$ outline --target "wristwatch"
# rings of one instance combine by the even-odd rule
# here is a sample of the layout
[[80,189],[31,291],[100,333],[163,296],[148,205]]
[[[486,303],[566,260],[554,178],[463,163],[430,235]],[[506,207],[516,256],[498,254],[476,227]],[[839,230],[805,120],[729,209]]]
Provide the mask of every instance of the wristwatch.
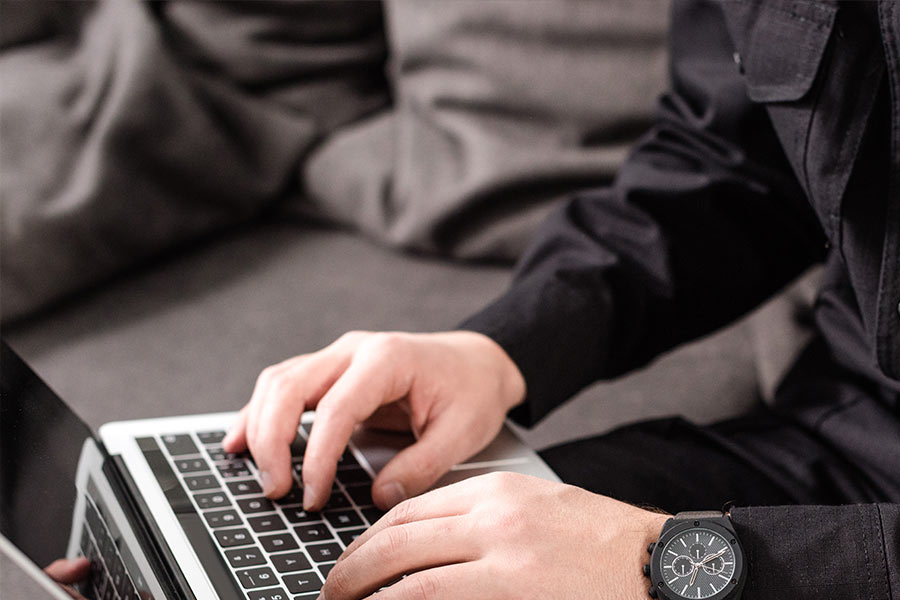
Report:
[[746,566],[742,549],[728,515],[714,511],[679,513],[665,522],[657,542],[651,543],[648,548],[650,563],[644,566],[644,574],[650,578],[651,585],[648,591],[651,597],[666,600],[736,600],[740,598],[746,576]]

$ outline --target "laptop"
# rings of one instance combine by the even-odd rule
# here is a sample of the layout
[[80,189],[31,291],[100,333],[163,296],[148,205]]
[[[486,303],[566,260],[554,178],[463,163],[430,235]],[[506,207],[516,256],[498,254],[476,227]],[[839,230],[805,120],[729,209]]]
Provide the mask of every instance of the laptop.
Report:
[[[6,559],[21,566],[16,570],[34,579],[47,579],[34,565],[45,566],[56,558],[86,556],[91,560],[91,576],[76,588],[88,600],[224,599],[229,600],[303,600],[316,598],[331,567],[348,544],[384,514],[373,505],[370,492],[373,475],[410,441],[411,437],[359,429],[341,458],[329,502],[320,513],[303,511],[299,483],[304,448],[315,414],[305,413],[291,449],[296,486],[282,499],[273,502],[263,497],[255,463],[249,454],[233,455],[223,451],[221,441],[237,413],[233,412],[113,422],[101,426],[98,438],[4,341],[0,374],[0,546]],[[514,471],[558,481],[551,469],[506,427],[489,447],[465,463],[455,466],[435,487],[496,470]],[[22,566],[22,554],[33,564]]]

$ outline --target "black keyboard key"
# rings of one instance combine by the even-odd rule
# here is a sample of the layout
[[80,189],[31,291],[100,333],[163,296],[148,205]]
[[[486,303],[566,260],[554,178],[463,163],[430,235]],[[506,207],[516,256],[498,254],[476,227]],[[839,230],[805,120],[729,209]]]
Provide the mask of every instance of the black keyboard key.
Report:
[[215,446],[211,446],[206,448],[208,454],[211,460],[216,462],[235,461],[242,459],[244,455],[238,454],[228,453],[220,447]]
[[341,541],[345,546],[349,546],[355,539],[365,532],[366,528],[360,528],[351,530],[343,531],[338,534]]
[[318,592],[321,588],[323,583],[319,575],[312,571],[284,576],[283,580],[289,591],[294,594],[299,593]]
[[237,572],[238,578],[244,588],[254,588],[265,587],[278,584],[278,580],[272,570],[267,567],[250,569]]
[[343,509],[351,506],[349,498],[341,491],[334,491],[331,495],[324,508],[326,509]]
[[246,514],[250,514],[264,512],[269,512],[274,510],[272,503],[266,497],[252,497],[254,498],[237,499],[236,502],[241,510]]
[[114,555],[111,559],[111,563],[109,565],[110,574],[112,583],[119,595],[123,595],[125,589],[125,585],[128,581],[124,566],[118,555]]
[[339,460],[337,467],[338,471],[353,468],[359,467],[359,464],[357,460],[349,449],[344,452],[344,453]]
[[234,526],[240,524],[241,520],[237,512],[231,509],[226,510],[210,511],[203,513],[204,516],[210,528],[216,528],[228,526]]
[[361,509],[361,512],[368,522],[371,525],[375,524],[380,518],[384,516],[385,512],[375,506]]
[[202,458],[187,458],[185,459],[179,459],[175,460],[176,467],[180,473],[190,473],[210,470],[208,463]]
[[215,489],[220,489],[220,487],[217,479],[212,475],[206,474],[208,475],[191,476],[185,477],[184,482],[190,491],[197,491]]
[[308,594],[303,594],[293,597],[293,600],[319,600],[319,593],[310,593]]
[[271,560],[276,569],[280,573],[287,573],[306,570],[311,568],[309,561],[302,552],[293,552],[289,553],[269,555]]
[[196,434],[201,443],[205,445],[212,444],[216,444],[220,443],[225,436],[227,432],[218,430],[214,431],[197,432]]
[[327,577],[331,570],[335,565],[335,563],[327,563],[325,564],[320,564],[318,567],[323,579],[327,579]]
[[241,568],[265,564],[266,560],[262,552],[255,546],[233,550],[229,550],[224,553],[229,563],[232,568]]
[[371,483],[372,479],[368,472],[361,468],[360,467],[343,470],[338,473],[338,478],[344,485],[352,485],[360,483]]
[[302,458],[305,452],[306,446],[306,442],[298,433],[290,445],[290,452],[292,457],[298,458]]
[[259,541],[267,552],[271,553],[298,549],[299,547],[294,537],[289,532],[265,536],[260,536]]
[[367,484],[358,485],[347,487],[347,493],[359,507],[370,506],[374,504],[371,494],[371,486]]
[[325,543],[307,546],[306,549],[312,560],[317,563],[335,561],[340,555],[342,551],[340,547],[337,543]]
[[225,479],[231,479],[251,476],[251,472],[249,468],[245,466],[240,467],[224,466],[218,468],[220,475]]
[[282,530],[286,529],[286,525],[283,519],[278,514],[271,514],[248,518],[248,522],[254,531],[258,533]]
[[323,523],[319,523],[315,524],[298,526],[293,529],[303,543],[319,542],[333,540],[333,536],[327,526]]
[[244,480],[242,481],[228,481],[226,484],[231,493],[236,496],[252,494],[258,494],[262,492],[262,490],[258,482],[254,480]]
[[107,581],[105,589],[102,596],[102,600],[116,600],[116,592],[114,587],[111,581]]
[[285,589],[279,587],[265,590],[252,590],[248,592],[248,596],[249,600],[290,600],[290,598],[284,590]]
[[282,498],[275,500],[275,503],[282,506],[287,505],[298,504],[302,504],[302,489],[296,486],[295,486],[284,496]]
[[171,434],[162,436],[162,440],[165,447],[171,456],[177,456],[193,454],[199,454],[199,451],[189,434]]
[[349,509],[351,510],[329,511],[324,513],[325,517],[328,521],[335,529],[351,527],[358,527],[364,525],[362,520],[355,510]]
[[218,508],[231,507],[231,502],[227,495],[223,492],[218,492],[200,493],[193,496],[198,505],[202,509]]
[[235,529],[217,530],[213,532],[220,546],[224,548],[252,544],[252,539],[248,531],[244,528],[237,528]]
[[307,512],[302,509],[302,507],[287,507],[282,509],[285,516],[290,523],[302,523],[316,521],[320,521],[322,518],[321,514],[316,512]]

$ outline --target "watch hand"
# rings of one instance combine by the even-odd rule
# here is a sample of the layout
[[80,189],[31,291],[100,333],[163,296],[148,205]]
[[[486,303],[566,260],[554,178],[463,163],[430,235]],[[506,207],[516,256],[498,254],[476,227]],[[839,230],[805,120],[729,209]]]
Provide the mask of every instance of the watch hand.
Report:
[[693,585],[697,575],[699,571],[699,564],[694,564],[692,575],[690,580],[689,585]]
[[723,548],[722,550],[715,554],[707,557],[697,564],[700,565],[706,564],[708,562],[720,557],[721,556],[726,552],[727,548]]

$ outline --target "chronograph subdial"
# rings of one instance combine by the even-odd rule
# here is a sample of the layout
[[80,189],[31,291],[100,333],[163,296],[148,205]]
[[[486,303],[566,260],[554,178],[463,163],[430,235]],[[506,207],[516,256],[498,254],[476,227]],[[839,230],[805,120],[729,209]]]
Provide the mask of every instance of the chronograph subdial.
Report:
[[677,557],[672,561],[671,568],[672,572],[678,577],[687,577],[694,571],[694,563],[689,556],[682,555]]

